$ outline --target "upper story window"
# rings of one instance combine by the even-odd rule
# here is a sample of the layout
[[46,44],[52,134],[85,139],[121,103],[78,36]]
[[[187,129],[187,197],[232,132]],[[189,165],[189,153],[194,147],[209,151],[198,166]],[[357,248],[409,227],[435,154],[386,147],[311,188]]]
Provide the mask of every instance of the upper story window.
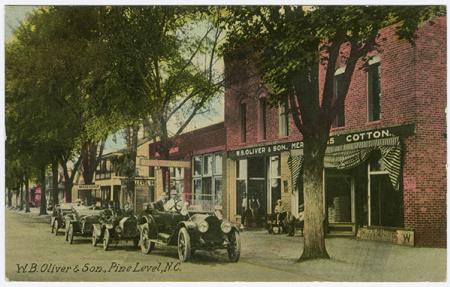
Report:
[[267,106],[266,97],[265,99],[264,97],[259,99],[259,136],[260,140],[265,140],[266,138],[267,124]]
[[282,136],[289,136],[289,114],[288,101],[285,101],[281,103],[279,107],[279,135]]
[[246,105],[245,103],[241,103],[240,106],[240,122],[241,138],[241,142],[246,142],[246,132],[247,134],[246,127],[247,122],[246,117]]
[[[342,91],[344,84],[343,82],[344,78],[343,79],[345,68],[341,68],[336,71],[335,75],[334,84],[334,101],[340,100],[339,99],[339,97],[343,97],[344,95]],[[346,126],[345,125],[345,104],[339,107],[335,118],[333,122],[332,121],[332,126],[333,128]]]
[[375,58],[369,63],[368,72],[367,70],[368,82],[368,121],[376,121],[380,119],[381,111],[380,99],[381,99],[380,73],[380,65],[379,58]]

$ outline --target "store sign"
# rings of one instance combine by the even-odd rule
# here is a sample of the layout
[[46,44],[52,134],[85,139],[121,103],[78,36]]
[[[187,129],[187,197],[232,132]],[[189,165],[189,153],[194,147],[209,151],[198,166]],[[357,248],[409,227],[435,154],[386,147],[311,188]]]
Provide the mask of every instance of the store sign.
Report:
[[99,189],[100,187],[99,185],[91,184],[82,184],[78,185],[78,190],[88,190]]
[[[134,182],[135,186],[154,186],[155,184],[155,179],[151,178],[140,178],[138,179],[134,179]],[[127,179],[122,179],[122,186],[126,186],[126,185],[129,180]]]
[[[328,141],[328,145],[332,146],[358,142],[386,138],[396,136],[401,136],[405,137],[415,134],[415,124],[409,124],[407,125],[376,129],[351,133],[343,134],[331,135]],[[269,145],[249,147],[247,148],[231,151],[228,154],[230,158],[239,158],[257,156],[263,156],[292,150],[301,149],[303,148],[303,141],[294,141],[296,142],[278,143]]]
[[171,167],[186,168],[190,168],[192,162],[188,161],[182,161],[166,160],[146,159],[141,159],[140,161],[140,165],[146,166],[165,167]]
[[356,238],[360,240],[368,240],[388,242],[400,245],[414,246],[414,231],[409,229],[405,229],[399,228],[399,229],[388,227],[390,228],[384,227],[363,227],[358,229]]

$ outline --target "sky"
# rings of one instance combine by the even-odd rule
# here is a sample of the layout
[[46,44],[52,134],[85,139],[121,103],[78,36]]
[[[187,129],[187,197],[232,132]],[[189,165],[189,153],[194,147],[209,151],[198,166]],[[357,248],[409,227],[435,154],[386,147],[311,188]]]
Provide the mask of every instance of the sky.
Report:
[[[216,100],[215,100],[211,106],[209,112],[196,116],[188,126],[186,127],[185,132],[200,128],[220,122],[224,120],[224,106],[223,95]],[[7,42],[12,39],[13,33],[14,31],[32,10],[39,6],[31,6],[5,5],[5,41]],[[105,153],[117,150],[125,147],[125,141],[122,136],[122,132],[117,132],[115,136],[112,135],[108,137],[105,147]],[[169,132],[175,133],[177,125],[176,125],[175,119],[168,124]],[[224,68],[222,64],[220,68]]]

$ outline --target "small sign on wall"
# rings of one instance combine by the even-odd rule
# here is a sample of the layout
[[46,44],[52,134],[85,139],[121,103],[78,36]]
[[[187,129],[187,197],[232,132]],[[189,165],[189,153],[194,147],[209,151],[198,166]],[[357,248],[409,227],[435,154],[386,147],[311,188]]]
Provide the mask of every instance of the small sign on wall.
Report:
[[359,240],[369,240],[378,241],[389,242],[400,245],[414,246],[414,231],[410,229],[393,228],[377,227],[363,227],[358,229],[356,238]]

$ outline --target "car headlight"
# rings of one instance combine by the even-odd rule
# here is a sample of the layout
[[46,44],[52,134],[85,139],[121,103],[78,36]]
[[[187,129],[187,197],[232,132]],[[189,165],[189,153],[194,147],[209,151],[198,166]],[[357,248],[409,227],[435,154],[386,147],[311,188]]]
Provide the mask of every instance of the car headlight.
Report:
[[204,233],[208,231],[209,227],[208,223],[205,221],[201,221],[203,222],[198,223],[198,230],[202,233]]
[[116,233],[121,233],[122,230],[120,226],[116,226],[115,229]]
[[231,231],[232,227],[231,223],[226,221],[222,222],[221,226],[221,230],[225,233],[229,233]]

